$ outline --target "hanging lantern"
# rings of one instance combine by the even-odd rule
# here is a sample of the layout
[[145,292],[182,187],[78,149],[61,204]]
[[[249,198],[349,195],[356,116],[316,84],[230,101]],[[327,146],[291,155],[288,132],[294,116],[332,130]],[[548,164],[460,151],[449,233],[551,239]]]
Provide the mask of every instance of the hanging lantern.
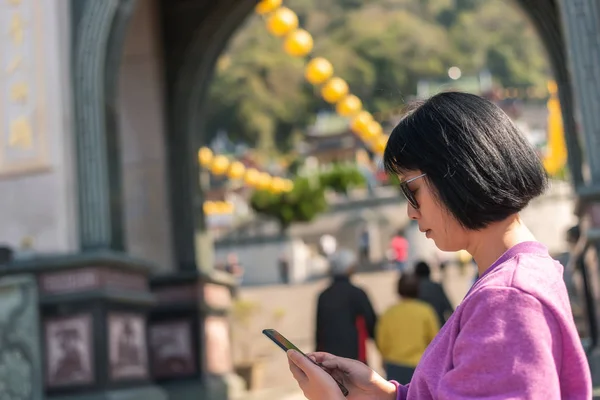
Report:
[[310,83],[314,85],[318,85],[323,83],[333,75],[333,67],[331,63],[323,57],[318,57],[311,60],[307,65],[305,71],[305,77]]
[[380,124],[376,121],[372,120],[374,121],[370,121],[362,131],[361,136],[364,140],[369,141],[374,138],[378,135],[382,133],[382,128]]
[[218,209],[217,205],[212,201],[205,201],[203,205],[203,210],[204,214],[208,216],[213,215],[217,213]]
[[358,135],[362,135],[362,134],[368,127],[369,123],[373,121],[373,117],[369,112],[365,111],[361,111],[353,118],[351,124],[351,128],[354,133]]
[[281,6],[282,2],[282,0],[262,0],[256,5],[255,9],[256,13],[260,15],[264,15],[269,13],[275,10]]
[[297,15],[290,9],[285,7],[281,7],[271,15],[267,22],[267,27],[269,31],[274,35],[279,37],[284,36],[297,28],[299,23]]
[[229,202],[225,201],[217,201],[219,202],[214,202],[215,212],[217,214],[222,215],[227,214],[231,214],[233,211],[233,204]]
[[260,176],[257,187],[261,190],[267,190],[271,185],[271,183],[273,179],[270,174],[264,172],[260,174]]
[[378,154],[383,154],[387,145],[388,137],[384,135],[380,135],[376,137],[376,138],[372,143],[373,150]]
[[271,192],[276,194],[280,193],[284,191],[285,184],[284,179],[283,179],[279,177],[274,177],[271,182],[270,190]]
[[230,164],[230,163],[227,157],[222,155],[217,155],[212,161],[210,167],[212,173],[216,175],[220,175],[224,174],[227,170]]
[[290,179],[285,179],[283,182],[283,191],[286,192],[290,192],[293,190],[294,186],[293,181],[289,180]]
[[213,153],[210,149],[206,147],[203,147],[199,149],[198,154],[198,160],[200,164],[201,165],[205,167],[209,165],[211,162],[213,158]]
[[322,96],[327,102],[332,104],[337,103],[341,99],[348,94],[349,90],[348,84],[342,79],[338,77],[333,77],[325,84],[321,91]]
[[245,172],[245,168],[244,164],[238,161],[234,161],[229,168],[228,173],[227,173],[229,178],[235,180],[239,179],[243,177]]
[[249,186],[254,187],[256,187],[258,184],[260,176],[260,172],[257,169],[253,168],[249,168],[246,172],[244,178],[245,183]]
[[339,102],[337,103],[336,108],[337,113],[343,116],[348,117],[356,114],[361,111],[362,107],[362,102],[357,96],[350,94],[345,97]]
[[302,29],[298,29],[286,37],[284,44],[284,49],[289,55],[297,57],[301,57],[305,56],[311,52],[313,48],[314,42],[312,37],[310,33]]

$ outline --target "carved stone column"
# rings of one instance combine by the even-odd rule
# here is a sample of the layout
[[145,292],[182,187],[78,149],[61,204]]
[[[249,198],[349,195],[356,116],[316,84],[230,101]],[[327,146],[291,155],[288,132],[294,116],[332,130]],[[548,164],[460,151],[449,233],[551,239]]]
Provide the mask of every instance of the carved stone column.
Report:
[[600,185],[600,124],[600,67],[600,4],[595,0],[559,0],[570,70],[575,89],[575,102],[579,110],[580,128],[585,139],[586,159],[589,166],[590,179],[593,186]]
[[75,125],[74,134],[76,144],[79,215],[80,246],[83,251],[103,249],[123,250],[122,204],[121,177],[118,143],[118,127],[116,121],[116,82],[125,31],[136,0],[108,0],[104,1],[84,0],[72,0],[72,44],[73,80]]

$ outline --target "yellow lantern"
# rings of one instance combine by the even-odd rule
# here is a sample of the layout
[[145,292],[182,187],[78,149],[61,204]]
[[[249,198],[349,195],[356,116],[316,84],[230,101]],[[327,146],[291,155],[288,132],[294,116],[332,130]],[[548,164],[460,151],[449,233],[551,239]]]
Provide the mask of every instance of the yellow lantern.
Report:
[[232,213],[233,211],[233,204],[229,202],[223,201],[217,201],[219,202],[215,202],[215,213],[220,215]]
[[285,184],[283,179],[279,177],[274,177],[271,182],[270,191],[276,194],[283,192]]
[[227,200],[224,204],[225,213],[230,214],[232,214],[234,211],[234,205],[232,202],[228,201]]
[[198,154],[198,160],[200,164],[201,165],[205,167],[209,165],[211,162],[213,158],[213,153],[210,149],[206,147],[203,147],[199,149]]
[[302,57],[307,55],[312,51],[314,43],[313,39],[310,33],[302,29],[298,29],[286,37],[284,44],[284,50],[290,55],[298,57]]
[[271,15],[267,22],[267,28],[273,35],[278,36],[284,36],[293,31],[297,28],[299,23],[297,15],[290,9],[285,7],[281,7]]
[[330,78],[333,74],[333,67],[331,63],[327,60],[321,57],[318,57],[311,60],[307,65],[305,71],[305,77],[307,81],[314,85],[318,85],[321,84]]
[[333,77],[325,84],[321,91],[322,96],[327,102],[332,104],[337,103],[341,99],[348,94],[349,90],[348,84],[342,79],[338,77]]
[[358,135],[362,135],[362,132],[366,130],[369,124],[369,123],[373,121],[373,117],[369,112],[365,111],[361,111],[352,119],[351,126],[352,131]]
[[217,213],[218,212],[218,208],[214,201],[205,201],[203,205],[203,210],[205,215],[213,215]]
[[256,13],[260,15],[264,15],[269,13],[275,10],[281,6],[282,2],[282,0],[262,0],[256,5],[255,9]]
[[372,145],[373,149],[376,153],[381,154],[384,152],[387,145],[387,140],[388,140],[387,136],[383,135],[379,135],[379,136],[375,138]]
[[362,102],[357,96],[350,94],[345,97],[339,102],[337,104],[336,109],[337,113],[343,116],[348,117],[356,114],[361,111],[362,107]]
[[257,169],[253,168],[249,168],[246,172],[244,178],[245,183],[250,186],[253,187],[257,186],[260,178],[260,173]]
[[235,180],[239,179],[243,177],[245,172],[245,168],[244,164],[238,161],[234,161],[231,165],[228,172],[228,177]]
[[212,160],[210,168],[211,168],[212,173],[216,175],[220,175],[224,174],[227,170],[230,164],[230,163],[227,157],[222,155],[218,155]]
[[287,179],[286,178],[283,182],[283,191],[286,192],[290,192],[293,190],[294,186],[293,182],[291,180]]
[[265,172],[261,173],[259,178],[258,185],[257,185],[260,190],[265,190],[269,188],[273,179],[270,174],[269,174]]
[[376,121],[370,121],[367,125],[365,129],[361,132],[361,137],[365,140],[369,141],[374,138],[378,135],[382,133],[382,128],[380,124]]

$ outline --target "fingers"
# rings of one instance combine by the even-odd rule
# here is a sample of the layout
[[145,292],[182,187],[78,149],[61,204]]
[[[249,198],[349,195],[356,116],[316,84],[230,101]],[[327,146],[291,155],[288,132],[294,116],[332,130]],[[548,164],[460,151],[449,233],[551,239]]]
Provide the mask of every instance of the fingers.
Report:
[[322,352],[309,353],[308,356],[315,359],[320,365],[328,370],[339,370],[343,372],[348,372],[351,367],[352,360],[340,357],[335,356],[331,354]]
[[305,383],[308,379],[306,375],[294,362],[289,356],[289,353],[288,356],[288,362],[289,368],[295,380],[301,385]]
[[312,352],[314,353],[309,353],[306,355],[312,358],[317,362],[320,363],[326,360],[330,360],[338,358],[338,357],[326,352]]

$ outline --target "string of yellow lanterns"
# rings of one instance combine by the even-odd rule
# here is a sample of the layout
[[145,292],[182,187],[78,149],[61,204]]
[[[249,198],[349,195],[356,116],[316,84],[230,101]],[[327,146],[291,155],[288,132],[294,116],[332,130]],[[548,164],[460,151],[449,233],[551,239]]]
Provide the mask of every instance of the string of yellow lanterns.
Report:
[[[307,81],[316,86],[320,86],[320,93],[325,101],[335,106],[336,112],[341,115],[350,119],[352,131],[376,153],[382,154],[387,143],[387,138],[381,126],[368,111],[363,110],[363,103],[356,95],[352,94],[346,81],[334,75],[334,68],[328,60],[322,57],[315,57],[308,62],[305,69],[305,77]],[[284,50],[289,54],[296,57],[304,57],[310,54],[314,46],[313,39],[309,32],[299,28],[299,21],[297,15],[287,7],[282,6],[282,0],[262,0],[256,5],[255,10],[258,14],[266,17],[266,23],[268,31],[275,36],[284,38]]]
[[205,215],[224,215],[233,214],[234,208],[233,203],[225,201],[205,201],[203,204],[203,210]]
[[265,172],[262,172],[254,168],[246,168],[244,164],[237,160],[231,161],[226,156],[215,154],[207,147],[203,147],[198,150],[198,160],[200,165],[208,170],[214,175],[220,176],[225,175],[232,180],[243,180],[245,184],[256,189],[261,190],[269,191],[276,194],[291,192],[295,186],[291,180],[273,176]]

